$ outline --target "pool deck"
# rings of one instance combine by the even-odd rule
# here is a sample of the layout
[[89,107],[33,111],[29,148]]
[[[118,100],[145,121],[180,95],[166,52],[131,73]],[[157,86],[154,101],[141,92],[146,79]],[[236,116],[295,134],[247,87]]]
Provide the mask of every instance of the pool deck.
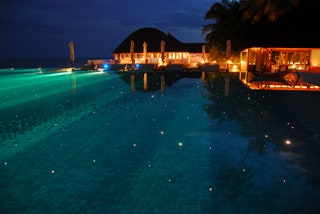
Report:
[[315,91],[320,92],[320,73],[318,72],[304,72],[298,71],[300,72],[297,72],[299,77],[298,79],[293,81],[292,79],[284,79],[284,77],[279,77],[260,79],[256,81],[248,81],[241,79],[240,80],[247,86],[251,89],[256,90],[280,90],[301,91]]

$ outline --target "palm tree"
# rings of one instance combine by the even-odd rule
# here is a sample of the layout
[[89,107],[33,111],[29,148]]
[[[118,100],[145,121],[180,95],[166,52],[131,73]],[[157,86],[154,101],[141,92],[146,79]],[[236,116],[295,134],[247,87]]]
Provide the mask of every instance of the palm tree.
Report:
[[259,46],[305,46],[320,47],[319,33],[315,31],[314,25],[318,19],[318,13],[320,6],[317,0],[308,0],[308,1],[294,0],[221,0],[221,2],[214,3],[205,15],[205,20],[213,20],[213,22],[203,27],[202,33],[207,34],[205,38],[208,46],[223,53],[226,47],[226,42],[229,38],[232,43],[232,49],[233,53],[237,52],[246,47]]
[[230,39],[232,43],[234,51],[239,46],[237,37],[237,33],[242,26],[242,20],[241,15],[239,12],[240,4],[238,1],[234,1],[222,0],[221,3],[217,2],[213,4],[205,16],[205,20],[213,20],[214,22],[203,27],[202,32],[203,34],[207,33],[206,38],[206,42],[209,47],[214,46],[219,50],[225,50],[227,40]]
[[256,23],[260,21],[263,17],[266,17],[269,21],[274,22],[282,15],[298,6],[300,2],[300,0],[283,0],[279,1],[271,0],[244,0],[242,3],[241,7],[241,11],[243,11],[243,18],[246,20],[251,20],[251,23]]
[[315,24],[319,18],[318,15],[320,8],[318,0],[308,0],[304,1],[300,0],[243,0],[241,4],[240,11],[243,15],[243,20],[251,23],[253,29],[255,29],[256,36],[251,40],[255,42],[252,46],[260,46],[261,44],[265,46],[282,46],[305,47],[307,46],[312,47],[320,47],[320,40],[318,39],[320,35],[315,29]]

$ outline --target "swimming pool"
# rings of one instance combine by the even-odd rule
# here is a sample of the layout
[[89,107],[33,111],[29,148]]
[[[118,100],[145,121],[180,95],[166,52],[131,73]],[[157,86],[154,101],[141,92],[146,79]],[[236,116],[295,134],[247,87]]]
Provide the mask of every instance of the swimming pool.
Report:
[[320,124],[319,119],[319,92],[251,91],[240,83],[237,76],[215,72],[202,74],[182,73],[80,72],[53,73],[40,69],[2,69],[0,73],[0,157],[1,161],[0,172],[0,213],[258,213],[314,213],[320,210],[318,203],[320,198],[319,141]]

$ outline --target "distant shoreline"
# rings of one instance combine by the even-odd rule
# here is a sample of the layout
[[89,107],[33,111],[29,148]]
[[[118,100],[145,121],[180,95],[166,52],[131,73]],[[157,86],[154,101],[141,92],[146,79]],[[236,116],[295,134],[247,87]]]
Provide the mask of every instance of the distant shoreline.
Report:
[[[48,59],[42,58],[44,59],[0,59],[0,67],[1,69],[10,68],[39,68],[37,67],[51,68],[72,67],[72,64],[69,58],[46,58]],[[79,67],[86,63],[88,58],[76,58],[75,63],[75,67]]]

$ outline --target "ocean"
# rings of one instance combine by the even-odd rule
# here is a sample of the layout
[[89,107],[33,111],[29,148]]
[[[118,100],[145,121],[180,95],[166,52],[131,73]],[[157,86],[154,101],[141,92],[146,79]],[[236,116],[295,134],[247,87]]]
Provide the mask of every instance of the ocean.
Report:
[[[0,69],[17,68],[58,68],[69,67],[73,67],[71,62],[69,58],[50,58],[48,59],[0,59]],[[75,60],[75,67],[80,67],[85,64],[89,58],[80,58]]]

